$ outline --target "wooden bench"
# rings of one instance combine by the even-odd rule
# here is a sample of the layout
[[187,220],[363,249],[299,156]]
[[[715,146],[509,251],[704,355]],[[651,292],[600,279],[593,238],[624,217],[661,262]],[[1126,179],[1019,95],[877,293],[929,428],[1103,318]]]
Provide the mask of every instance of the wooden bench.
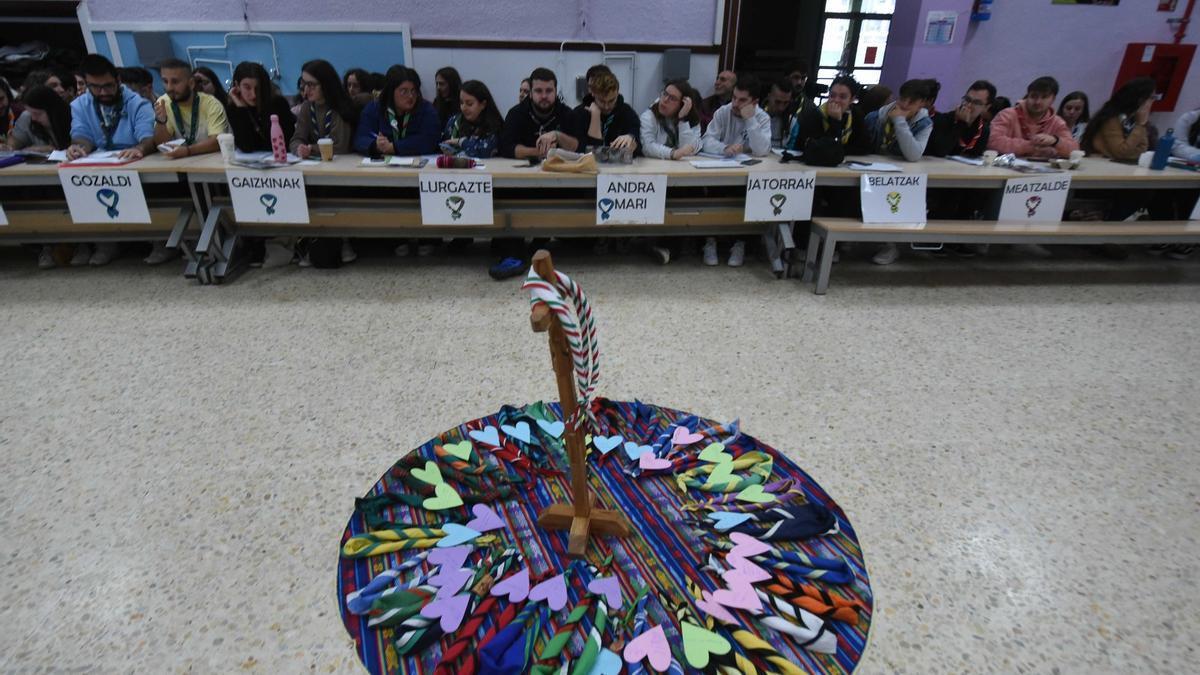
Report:
[[1200,243],[1200,222],[1174,221],[1019,223],[967,220],[931,221],[923,225],[896,225],[866,224],[858,220],[843,218],[815,218],[812,223],[802,281],[815,281],[814,293],[824,294],[828,286],[836,243],[842,242],[994,244],[1133,244]]

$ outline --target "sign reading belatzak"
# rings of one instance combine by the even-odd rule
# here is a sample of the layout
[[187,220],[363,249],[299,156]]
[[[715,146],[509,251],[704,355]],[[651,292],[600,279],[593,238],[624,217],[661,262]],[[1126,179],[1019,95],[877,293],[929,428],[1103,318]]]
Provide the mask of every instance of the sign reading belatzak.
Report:
[[493,225],[493,184],[491,174],[473,171],[451,173],[438,170],[422,171],[419,180],[422,221],[423,225]]
[[226,173],[236,220],[242,222],[309,224],[309,214],[303,175],[301,171],[281,171],[227,170]]
[[865,174],[861,176],[861,203],[864,223],[902,225],[923,225],[926,221],[926,197],[927,175],[923,174]]
[[59,173],[73,223],[79,224],[116,223],[151,223],[150,216],[141,183],[136,171],[124,170],[84,169],[62,169]]
[[813,170],[806,172],[751,172],[747,179],[744,218],[745,222],[809,220],[811,216],[816,174]]
[[667,175],[627,174],[602,174],[597,175],[596,214],[596,225],[659,224],[664,223]]
[[1015,178],[1006,181],[998,220],[1003,221],[1028,222],[1058,222],[1062,219],[1071,183],[1070,175],[1065,175],[1052,175]]

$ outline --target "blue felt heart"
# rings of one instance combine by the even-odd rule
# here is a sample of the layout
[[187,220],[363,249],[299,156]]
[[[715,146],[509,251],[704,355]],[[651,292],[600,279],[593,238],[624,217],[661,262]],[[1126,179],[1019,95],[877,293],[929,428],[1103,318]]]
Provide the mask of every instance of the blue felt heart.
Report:
[[475,440],[493,447],[500,447],[499,432],[495,426],[488,426],[481,430],[473,430],[468,433],[469,437]]
[[438,548],[447,548],[469,543],[475,540],[481,533],[465,526],[454,523],[445,523],[441,528],[446,535],[436,543]]
[[554,438],[561,438],[565,429],[565,424],[561,421],[548,422],[543,420],[537,420],[537,423],[541,429]]
[[614,449],[622,444],[623,439],[620,435],[607,437],[601,436],[597,436],[593,438],[593,442],[596,448],[605,456]]
[[622,658],[615,653],[605,647],[597,657],[597,659],[588,673],[588,675],[619,675],[623,666]]
[[524,421],[520,421],[515,426],[507,425],[502,425],[501,429],[507,436],[518,439],[528,444],[530,440],[530,428],[528,423]]
[[707,517],[715,522],[716,529],[722,531],[727,531],[746,521],[751,519],[750,514],[729,512],[712,512]]
[[624,449],[630,460],[637,461],[641,455],[653,451],[652,446],[646,445],[640,445],[632,441],[624,442]]

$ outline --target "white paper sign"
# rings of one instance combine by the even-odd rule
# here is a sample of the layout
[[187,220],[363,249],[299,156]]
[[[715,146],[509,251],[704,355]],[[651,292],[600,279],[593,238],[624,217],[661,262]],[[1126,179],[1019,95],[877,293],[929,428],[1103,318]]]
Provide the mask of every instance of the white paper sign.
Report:
[[269,170],[265,171],[228,169],[226,175],[236,220],[243,222],[309,224],[309,214],[303,175],[301,171],[285,170]]
[[493,184],[491,174],[476,172],[446,172],[439,170],[422,171],[419,180],[422,221],[424,225],[493,225]]
[[1015,178],[1006,181],[998,220],[1012,222],[1061,222],[1071,184],[1071,177],[1066,174],[1048,174],[1043,176]]
[[81,168],[60,170],[59,174],[73,222],[77,224],[110,223],[151,223],[150,217],[141,183],[136,171]]
[[1200,199],[1198,199],[1196,204],[1193,209],[1189,217],[1189,220],[1200,221]]
[[597,176],[596,225],[647,224],[664,224],[667,177],[663,175],[623,174],[601,174]]
[[897,223],[920,224],[926,222],[926,198],[927,174],[863,174],[861,178],[861,201],[864,223]]
[[811,216],[816,174],[815,170],[805,172],[751,172],[747,178],[745,206],[743,219],[747,222],[809,220]]
[[9,223],[5,212],[2,205],[0,205],[0,226],[7,226]]

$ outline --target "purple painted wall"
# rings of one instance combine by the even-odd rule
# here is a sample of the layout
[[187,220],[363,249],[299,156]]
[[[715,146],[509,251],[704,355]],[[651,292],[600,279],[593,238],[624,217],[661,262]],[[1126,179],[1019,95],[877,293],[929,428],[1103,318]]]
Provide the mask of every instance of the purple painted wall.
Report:
[[[896,7],[881,76],[881,83],[896,91],[905,80],[916,78],[934,78],[943,84],[936,106],[940,111],[955,106],[962,94],[954,84],[958,81],[959,63],[965,45],[972,0],[897,0]],[[929,11],[955,11],[958,16],[951,43],[947,45],[928,45],[924,43],[927,16]]]
[[[585,38],[624,43],[712,45],[717,2],[713,0],[582,0],[573,3],[561,0],[480,2],[469,0],[351,0],[330,3],[323,0],[299,0],[287,1],[250,0],[248,17],[252,21],[345,22],[393,21],[410,23],[415,39],[474,39],[544,41]],[[243,4],[241,0],[160,0],[145,2],[138,0],[86,0],[93,21],[209,21],[242,21]]]

